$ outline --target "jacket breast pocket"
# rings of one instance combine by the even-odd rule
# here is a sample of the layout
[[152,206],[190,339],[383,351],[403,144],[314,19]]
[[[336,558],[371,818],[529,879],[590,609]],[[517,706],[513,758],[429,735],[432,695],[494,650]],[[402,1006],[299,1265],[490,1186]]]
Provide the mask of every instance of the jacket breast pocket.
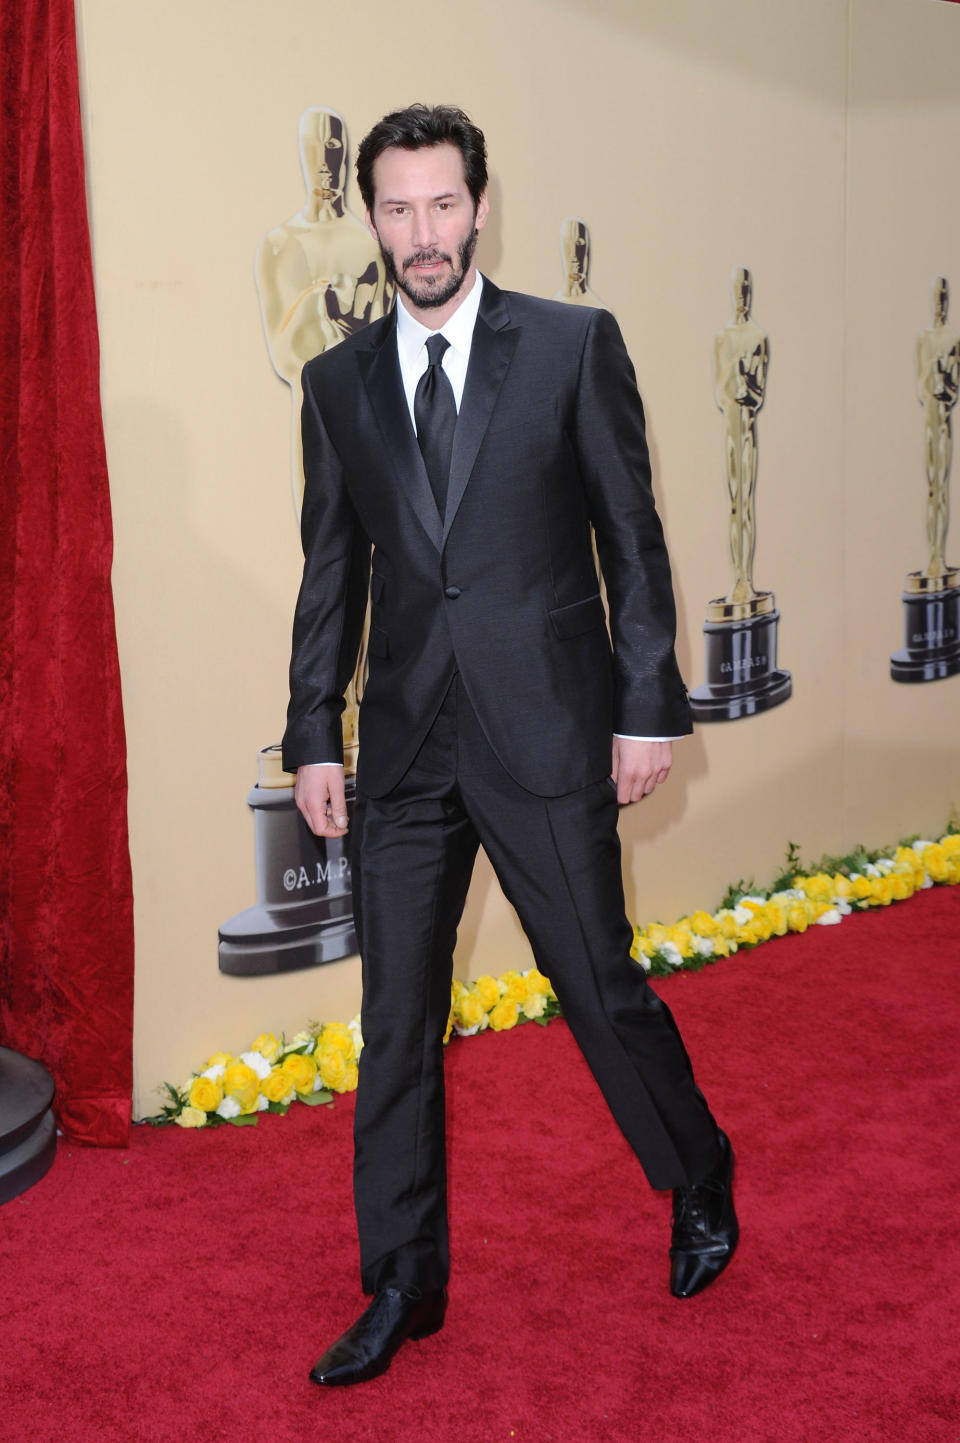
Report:
[[605,622],[605,613],[601,597],[598,593],[581,601],[562,607],[551,610],[548,614],[555,632],[562,639],[570,638],[603,626]]

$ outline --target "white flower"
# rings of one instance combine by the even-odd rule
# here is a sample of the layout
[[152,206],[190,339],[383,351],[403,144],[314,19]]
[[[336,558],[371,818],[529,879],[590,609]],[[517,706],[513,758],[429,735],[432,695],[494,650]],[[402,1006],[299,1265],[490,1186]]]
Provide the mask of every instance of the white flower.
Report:
[[879,871],[883,874],[887,874],[895,869],[895,864],[891,859],[885,858],[879,858],[876,864]]
[[740,903],[733,911],[734,918],[738,926],[743,926],[754,919],[754,912]]
[[262,1111],[267,1110],[269,1106],[269,1100],[262,1093],[257,1096],[257,1110]]
[[927,848],[935,844],[933,842],[926,840],[917,840],[911,843],[912,850],[917,853],[920,853]]
[[834,906],[816,919],[816,925],[834,925],[840,923],[842,919],[841,914],[838,908]]
[[467,1028],[455,1021],[454,1026],[455,1030],[459,1036],[466,1037],[476,1034],[480,1031],[481,1024],[479,1023]]
[[776,900],[791,900],[789,901],[803,900],[806,894],[800,888],[790,888],[780,893],[776,894]]
[[217,1115],[228,1120],[241,1114],[241,1106],[237,1099],[231,1096],[226,1096],[216,1109]]
[[641,966],[645,971],[649,972],[651,968],[651,959],[646,954],[641,951],[636,959]]
[[312,1092],[319,1092],[325,1090],[319,1071],[318,1071],[313,1083]]
[[757,895],[745,895],[740,900],[740,905],[751,902],[761,906],[766,904],[767,898]]
[[259,1051],[251,1051],[240,1054],[240,1060],[252,1069],[260,1081],[270,1075],[271,1065]]
[[225,1070],[225,1064],[219,1063],[203,1071],[200,1075],[209,1079],[215,1082],[219,1082],[223,1077]]
[[834,902],[835,909],[843,916],[850,914],[854,910],[851,904],[846,898],[837,898]]
[[921,884],[921,889],[926,889],[934,885],[933,880],[929,873],[925,873],[923,882]]
[[714,945],[711,939],[694,934],[691,938],[691,947],[696,956],[711,958],[714,954]]
[[661,956],[673,967],[681,967],[683,963],[683,957],[678,947],[671,941],[667,940],[659,944],[658,950]]
[[864,875],[875,878],[883,876],[878,867],[871,863],[866,863],[864,867]]
[[364,1045],[361,1030],[360,1019],[358,1015],[347,1024],[354,1048],[355,1056],[359,1058]]

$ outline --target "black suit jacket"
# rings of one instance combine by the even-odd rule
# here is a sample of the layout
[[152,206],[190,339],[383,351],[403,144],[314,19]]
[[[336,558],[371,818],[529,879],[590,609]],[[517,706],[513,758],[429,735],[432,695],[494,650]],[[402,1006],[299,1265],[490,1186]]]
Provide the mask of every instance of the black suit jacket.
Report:
[[[610,774],[611,734],[679,735],[691,730],[689,707],[674,655],[675,612],[668,559],[653,499],[642,405],[617,323],[609,313],[503,292],[485,279],[456,433],[445,520],[437,511],[403,394],[392,313],[309,362],[303,369],[304,573],[295,615],[284,767],[342,758],[342,698],[355,667],[369,586],[372,606],[368,680],[360,711],[360,787],[372,796],[384,795],[400,780],[432,723],[454,671],[458,670],[489,742],[513,778],[535,795],[561,795]],[[611,614],[609,636],[590,543],[593,524]]]

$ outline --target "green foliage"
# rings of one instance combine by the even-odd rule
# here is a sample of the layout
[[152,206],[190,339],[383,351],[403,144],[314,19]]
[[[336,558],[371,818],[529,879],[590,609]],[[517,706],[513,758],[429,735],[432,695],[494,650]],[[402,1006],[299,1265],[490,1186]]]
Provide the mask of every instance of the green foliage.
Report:
[[317,1106],[329,1104],[333,1103],[333,1094],[328,1091],[321,1091],[304,1095],[299,1095],[299,1101],[309,1106]]
[[[734,909],[744,895],[753,895],[756,890],[754,879],[741,879],[730,885],[720,902],[717,910],[726,909]],[[670,971],[676,970],[671,968]]]
[[795,876],[799,873],[803,873],[804,869],[801,859],[799,845],[792,841],[788,841],[783,869],[779,876],[772,883],[771,892],[775,892],[787,890],[793,887]]

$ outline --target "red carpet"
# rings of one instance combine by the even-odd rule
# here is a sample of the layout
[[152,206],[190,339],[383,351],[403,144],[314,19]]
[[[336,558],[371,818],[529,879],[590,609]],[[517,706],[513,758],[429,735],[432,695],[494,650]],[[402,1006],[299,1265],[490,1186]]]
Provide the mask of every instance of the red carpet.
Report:
[[956,1443],[960,1436],[960,1270],[958,1266],[960,990],[960,888],[929,891],[904,904],[772,943],[703,971],[658,983],[681,1024],[705,1092],[736,1143],[742,1242],[735,1264],[708,1294],[681,1304],[666,1292],[669,1196],[650,1192],[561,1023],[452,1043],[449,1054],[454,1272],[447,1326],[438,1337],[404,1347],[388,1376],[354,1389],[326,1393],[305,1381],[314,1357],[360,1311],[350,1194],[351,1100],[213,1133],[137,1129],[128,1153],[63,1146],[53,1170],[34,1190],[0,1210],[3,1332],[0,1390],[4,1436],[46,1443],[218,1443],[240,1439],[554,1443],[680,1443]]

